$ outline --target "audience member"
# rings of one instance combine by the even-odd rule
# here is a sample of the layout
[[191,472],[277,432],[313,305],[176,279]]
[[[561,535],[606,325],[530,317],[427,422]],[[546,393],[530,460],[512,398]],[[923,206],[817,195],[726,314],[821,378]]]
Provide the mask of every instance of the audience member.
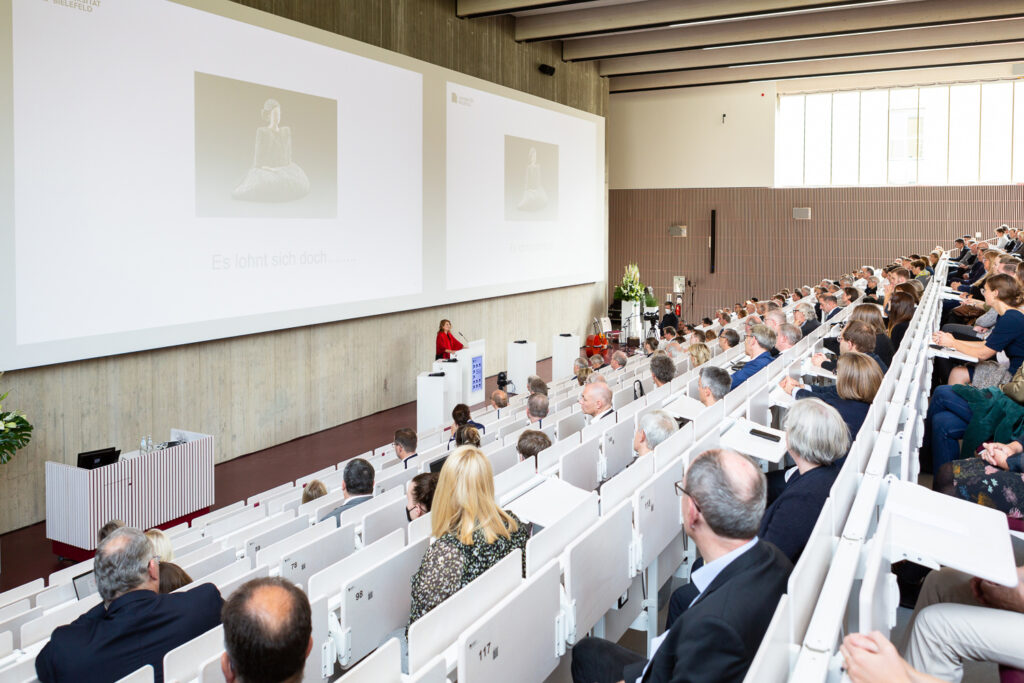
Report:
[[174,559],[174,553],[173,546],[168,536],[160,529],[154,528],[146,531],[145,534],[150,543],[153,550],[153,554],[159,558],[161,562],[172,562]]
[[750,334],[744,339],[746,354],[749,360],[738,370],[733,374],[731,388],[734,389],[769,364],[772,359],[771,350],[775,348],[776,336],[771,329],[763,325],[754,325],[751,329]]
[[717,336],[714,330],[710,329],[706,329],[704,333],[704,342],[711,342],[717,339]]
[[847,424],[850,434],[855,438],[863,423],[872,402],[882,382],[883,374],[874,359],[855,351],[849,351],[839,356],[836,385],[823,386],[805,386],[791,376],[785,376],[779,385],[783,390],[798,399],[817,397],[837,410]]
[[471,412],[468,405],[460,403],[455,405],[452,411],[452,416],[453,422],[450,428],[454,439],[454,432],[460,427],[464,425],[468,425],[475,428],[483,434],[486,430],[482,424],[476,422],[471,419]]
[[578,370],[575,379],[576,377],[579,386],[584,386],[588,380],[594,372],[590,367],[586,367]]
[[1024,653],[1018,643],[1019,628],[1024,628],[1024,567],[1017,567],[1018,584],[1010,589],[950,568],[944,568],[930,573],[924,582],[908,627],[905,652],[907,663],[916,670],[944,681],[961,681],[964,661],[988,661],[1015,669],[1024,669]]
[[698,376],[698,390],[699,400],[706,406],[710,406],[723,398],[731,390],[731,378],[726,370],[715,366],[706,365],[701,367]]
[[478,448],[460,447],[449,455],[440,473],[431,513],[432,535],[436,539],[427,549],[419,568],[412,578],[412,603],[410,613],[411,624],[456,592],[477,578],[515,549],[523,551],[523,566],[525,571],[525,546],[529,535],[527,526],[522,524],[514,514],[499,507],[494,494],[494,474],[489,460]]
[[542,420],[546,418],[549,412],[549,400],[546,394],[535,393],[530,395],[527,401],[526,412],[526,416],[531,426],[535,425],[538,430],[543,427]]
[[410,522],[430,512],[438,480],[439,474],[434,472],[417,474],[411,481],[407,489],[407,518]]
[[508,397],[505,391],[498,389],[491,393],[490,398],[490,403],[495,409],[500,410],[508,406]]
[[720,347],[723,351],[739,346],[740,340],[739,334],[733,329],[724,329],[719,336],[718,340]]
[[583,413],[588,416],[591,423],[609,416],[615,413],[611,406],[612,392],[606,383],[594,383],[585,385],[580,395],[579,402]]
[[123,521],[117,519],[111,520],[104,524],[97,532],[97,545],[101,542],[114,531],[119,528],[126,526]]
[[703,343],[695,343],[689,347],[688,352],[690,358],[691,368],[699,367],[711,359],[711,352],[707,345]]
[[770,328],[777,336],[781,326],[787,323],[787,315],[781,310],[772,310],[767,313],[765,317],[764,324]]
[[646,357],[650,357],[654,352],[658,350],[659,346],[659,340],[654,337],[648,337],[644,342],[643,346],[643,350]]
[[[839,354],[856,351],[872,358],[878,365],[883,374],[887,371],[888,367],[874,352],[876,344],[876,337],[872,328],[866,323],[858,321],[848,321],[838,338]],[[811,360],[812,364],[830,372],[836,372],[836,361],[827,360],[825,354],[816,353]]]
[[892,293],[887,299],[889,316],[887,323],[887,332],[894,349],[899,349],[916,309],[916,305],[912,297],[906,293],[897,291]]
[[527,381],[527,386],[529,394],[541,394],[547,397],[548,393],[548,385],[538,375],[531,375]]
[[146,665],[153,666],[155,681],[163,682],[163,657],[170,650],[219,625],[223,600],[214,584],[202,584],[189,591],[166,595],[159,595],[160,564],[147,537],[137,529],[122,527],[110,533],[97,547],[94,564],[95,580],[103,603],[95,606],[70,624],[56,628],[35,660],[36,674],[42,683],[73,681],[77,683],[104,683],[122,678]]
[[846,456],[851,442],[849,430],[839,412],[819,399],[797,400],[788,411],[782,427],[786,432],[787,451],[797,465],[781,494],[767,509],[760,525],[758,537],[775,545],[795,564],[803,551],[839,471],[835,463]]
[[393,443],[396,454],[403,464],[404,468],[408,469],[410,460],[418,457],[417,449],[418,437],[415,431],[409,427],[396,430]]
[[520,435],[516,446],[520,461],[524,461],[528,458],[534,458],[534,467],[538,466],[536,457],[539,452],[551,446],[551,440],[544,432],[528,429],[523,431]]
[[820,298],[821,304],[821,308],[824,322],[827,322],[833,318],[840,310],[836,296],[829,294]]
[[628,361],[628,357],[626,353],[620,350],[613,353],[611,357],[610,365],[613,370],[618,370],[626,366]]
[[875,344],[872,351],[882,362],[886,368],[891,364],[894,353],[893,345],[886,332],[885,323],[880,306],[873,304],[863,303],[854,307],[847,320],[866,323],[875,335]]
[[801,340],[802,336],[800,329],[795,324],[785,323],[779,327],[777,332],[776,349],[781,352],[791,349]]
[[786,585],[792,565],[779,549],[756,537],[765,506],[765,478],[757,464],[748,457],[731,451],[710,450],[696,457],[675,489],[682,496],[684,532],[694,541],[705,566],[693,571],[691,582],[674,594],[666,633],[649,662],[635,652],[599,638],[583,638],[572,650],[572,672],[574,683],[616,683],[620,681],[655,683],[696,679],[711,681],[741,681],[758,649]]
[[675,375],[675,364],[669,356],[664,354],[655,354],[651,359],[650,364],[653,381],[655,387],[661,387],[671,382]]
[[633,449],[637,456],[641,457],[650,453],[661,443],[677,431],[679,427],[675,418],[664,410],[655,410],[644,415],[640,419],[634,438]]
[[344,498],[342,504],[336,507],[321,517],[319,521],[322,522],[333,516],[340,526],[341,513],[367,501],[372,498],[375,475],[374,467],[363,458],[353,458],[346,463],[343,474],[342,487]]
[[193,579],[179,566],[172,562],[165,562],[161,560],[159,571],[159,588],[158,592],[161,594],[169,594],[183,587],[192,583]]
[[591,369],[595,372],[607,366],[603,355],[599,354],[595,354],[589,358],[589,364]]
[[469,424],[465,424],[457,428],[451,440],[456,447],[466,445],[472,445],[478,447],[481,445],[481,436],[478,430]]
[[308,482],[303,489],[301,500],[301,504],[304,504],[321,497],[327,494],[327,490],[326,485],[318,479],[313,480]]
[[248,581],[237,589],[224,604],[223,613],[225,652],[221,658],[221,670],[227,683],[298,683],[302,681],[305,664],[313,646],[311,607],[306,594],[288,580],[280,577],[263,577]]

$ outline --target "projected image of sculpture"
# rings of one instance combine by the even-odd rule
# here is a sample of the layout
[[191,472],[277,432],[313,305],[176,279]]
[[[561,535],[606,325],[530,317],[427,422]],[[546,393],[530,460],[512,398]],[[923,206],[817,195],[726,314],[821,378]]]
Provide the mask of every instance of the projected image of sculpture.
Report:
[[252,166],[240,184],[234,189],[232,196],[238,200],[257,202],[289,202],[305,197],[310,192],[310,181],[301,167],[292,160],[292,139],[290,127],[280,125],[282,112],[280,103],[274,99],[267,99],[264,103],[261,114],[266,125],[257,129]]
[[529,150],[529,162],[526,167],[523,193],[522,198],[517,205],[517,209],[524,211],[539,211],[547,206],[547,195],[543,187],[541,166],[537,163],[537,150],[533,146]]
[[559,208],[559,152],[558,145],[534,139],[505,135],[504,178],[505,220],[538,222],[557,220]]

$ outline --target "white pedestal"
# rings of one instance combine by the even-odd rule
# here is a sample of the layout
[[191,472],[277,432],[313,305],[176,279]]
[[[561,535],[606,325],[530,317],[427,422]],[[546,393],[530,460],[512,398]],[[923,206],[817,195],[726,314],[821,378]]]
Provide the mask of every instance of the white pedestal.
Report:
[[640,337],[641,327],[642,320],[640,316],[640,303],[632,301],[621,301],[621,319],[622,323],[620,340],[620,344],[624,344],[629,337]]
[[445,377],[431,377],[429,372],[422,372],[417,377],[417,432],[421,433],[446,425],[446,416],[450,416],[450,410],[445,411]]
[[571,334],[566,337],[556,333],[553,337],[552,350],[552,381],[556,381],[574,376],[573,364],[576,359],[580,357],[580,340],[578,335]]
[[536,374],[536,363],[537,357],[536,344],[532,342],[520,343],[510,342],[507,347],[508,379],[513,383],[516,393],[528,393],[527,378],[531,375]]
[[470,341],[463,349],[452,354],[458,359],[462,376],[462,401],[471,407],[485,401],[485,343],[483,339]]
[[434,373],[441,372],[445,373],[444,382],[444,390],[445,394],[443,403],[445,412],[449,416],[456,405],[463,402],[462,385],[462,373],[461,362],[434,361],[432,368]]

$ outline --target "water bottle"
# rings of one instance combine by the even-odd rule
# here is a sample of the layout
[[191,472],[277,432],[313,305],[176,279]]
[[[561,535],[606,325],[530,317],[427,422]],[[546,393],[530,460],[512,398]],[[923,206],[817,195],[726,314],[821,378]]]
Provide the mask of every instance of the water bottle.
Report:
[[149,453],[153,452],[154,448],[152,437],[151,435],[148,435],[146,439],[147,443],[147,453]]
[[146,438],[144,435],[141,439],[140,444],[139,454],[142,455],[146,453]]

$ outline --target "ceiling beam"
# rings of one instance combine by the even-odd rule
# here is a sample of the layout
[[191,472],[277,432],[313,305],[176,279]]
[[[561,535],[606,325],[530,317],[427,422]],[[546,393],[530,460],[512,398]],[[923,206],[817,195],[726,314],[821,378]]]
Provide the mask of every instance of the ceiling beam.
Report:
[[658,53],[694,48],[846,34],[866,31],[946,25],[974,21],[1024,17],[1024,3],[1019,0],[930,0],[926,1],[856,8],[816,13],[752,19],[612,35],[563,41],[563,60],[572,61]]
[[690,50],[601,60],[599,69],[602,76],[632,75],[739,65],[764,64],[786,61],[887,53],[927,48],[996,44],[1024,40],[1024,18],[884,32],[801,40],[703,50]]
[[[848,7],[877,2],[877,0],[674,0],[648,0],[638,3],[554,12],[516,18],[515,37],[517,41],[533,41],[575,38],[626,31],[665,27],[688,23],[768,16],[783,12],[829,9],[839,7]],[[920,0],[889,0],[903,2]]]
[[929,68],[934,67],[1021,61],[1024,57],[1024,41],[1001,45],[955,48],[859,57],[841,58],[791,63],[758,65],[741,67],[725,67],[697,70],[615,77],[610,79],[610,93],[618,93],[735,83],[817,77],[821,76]]
[[588,5],[591,0],[457,0],[456,15],[461,18],[473,18],[551,8],[568,7],[575,5]]

